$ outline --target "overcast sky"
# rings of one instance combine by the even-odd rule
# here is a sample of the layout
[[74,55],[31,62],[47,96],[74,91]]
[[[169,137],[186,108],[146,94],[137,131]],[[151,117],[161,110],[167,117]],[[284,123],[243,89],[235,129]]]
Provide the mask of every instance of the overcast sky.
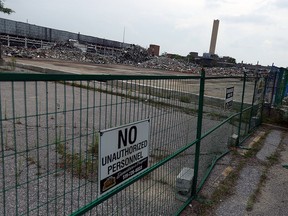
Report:
[[273,63],[278,67],[288,67],[288,0],[163,0],[5,0],[5,6],[13,9],[16,13],[9,15],[0,14],[0,17],[58,29],[119,41],[123,41],[124,29],[125,27],[125,42],[140,45],[147,48],[151,44],[160,44],[160,52],[176,53],[185,56],[192,51],[196,51],[201,55],[209,50],[212,27],[214,18],[220,20],[216,49],[216,53],[220,56],[230,56],[236,58],[235,61],[256,64],[258,60],[260,65],[269,65]]

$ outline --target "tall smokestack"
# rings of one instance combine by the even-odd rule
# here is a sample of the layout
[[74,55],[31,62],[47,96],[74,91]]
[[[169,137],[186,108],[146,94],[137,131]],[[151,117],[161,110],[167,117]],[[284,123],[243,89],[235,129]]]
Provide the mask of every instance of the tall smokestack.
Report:
[[210,45],[209,53],[211,54],[215,54],[215,50],[216,46],[217,37],[219,25],[219,20],[217,19],[218,20],[214,20],[213,25],[211,38]]

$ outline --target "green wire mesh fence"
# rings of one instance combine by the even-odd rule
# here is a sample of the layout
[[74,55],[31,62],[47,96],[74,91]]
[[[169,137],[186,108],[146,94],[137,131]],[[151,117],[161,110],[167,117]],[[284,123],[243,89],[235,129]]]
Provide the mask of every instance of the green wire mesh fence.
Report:
[[[0,133],[1,137],[0,154],[0,215],[153,215],[174,214],[186,205],[184,201],[177,198],[175,190],[176,178],[184,167],[195,169],[198,175],[197,188],[199,189],[213,161],[228,150],[230,137],[241,128],[241,137],[245,137],[259,122],[250,123],[253,115],[261,109],[260,102],[255,103],[254,92],[254,83],[243,85],[247,77],[205,79],[205,75],[199,76],[104,76],[86,75],[0,74]],[[149,119],[149,167],[139,175],[135,175],[123,184],[104,194],[100,194],[98,177],[99,151],[99,132],[108,129],[143,120]],[[225,109],[225,89],[232,85],[234,86],[235,98],[231,109]],[[216,94],[215,87],[222,87]],[[197,154],[197,144],[201,152]],[[202,86],[204,93],[198,90]],[[243,90],[247,98],[243,97]],[[205,137],[200,136],[206,133]]]

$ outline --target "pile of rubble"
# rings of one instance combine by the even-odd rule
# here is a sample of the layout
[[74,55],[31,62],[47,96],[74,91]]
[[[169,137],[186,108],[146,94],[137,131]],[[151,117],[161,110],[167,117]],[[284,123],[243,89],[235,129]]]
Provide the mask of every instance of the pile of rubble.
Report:
[[34,56],[31,52],[27,51],[28,50],[22,47],[16,48],[17,47],[12,47],[2,46],[2,55],[5,56],[11,57],[14,56],[12,57],[27,58],[33,58]]
[[148,61],[149,60],[153,57],[150,55],[149,54],[147,50],[137,45],[133,45],[131,48],[127,48],[122,51],[121,53],[116,56],[117,58],[117,62],[119,63],[132,65],[137,64]]
[[[181,61],[164,56],[156,57],[149,55],[148,50],[137,45],[133,45],[130,47],[113,53],[113,55],[104,55],[100,53],[84,52],[80,48],[76,47],[73,43],[65,42],[60,43],[56,43],[50,47],[34,49],[29,49],[22,47],[11,47],[3,46],[2,50],[4,56],[12,56],[22,58],[32,58],[57,59],[67,61],[80,62],[100,64],[124,64],[133,65],[142,68],[158,69],[170,71],[174,71],[186,73],[197,74],[201,73],[201,67],[198,65],[192,63]],[[239,75],[244,72],[238,68],[234,67],[226,68],[214,67],[216,68],[205,68],[206,75],[217,75],[228,76]]]
[[210,68],[205,68],[206,75],[217,76],[221,75],[222,76],[232,76],[243,75],[243,70],[237,67],[225,67],[227,68],[219,67],[212,67]]
[[[145,68],[157,69],[187,73],[196,74],[200,74],[202,69],[202,67],[198,65],[191,63],[180,61],[166,57],[162,56],[158,57],[155,57],[148,61],[146,61],[137,65],[138,67]],[[228,68],[220,67],[206,67],[205,69],[206,75],[213,76],[229,76],[242,75],[244,71],[237,67],[226,67]]]
[[66,43],[60,44],[58,43],[53,46],[47,49],[29,49],[22,47],[11,47],[3,46],[3,55],[6,56],[12,56],[20,58],[32,58],[57,59],[66,61],[81,62],[86,62],[99,64],[114,63],[116,62],[116,58],[111,56],[106,56],[94,53],[92,53],[82,52],[81,50]]
[[158,57],[157,56],[155,57],[142,63],[140,63],[136,66],[143,68],[159,69],[171,71],[175,71],[189,73],[197,73],[198,71],[196,65],[187,63],[181,62],[177,60],[162,56]]
[[56,59],[68,61],[79,62],[86,62],[100,64],[118,64],[116,63],[124,64],[135,65],[151,59],[151,56],[149,55],[147,50],[137,45],[133,45],[133,46],[114,53],[114,55],[105,55],[97,53],[88,52],[84,52],[80,49],[76,47],[71,43],[67,42],[59,42],[61,43],[56,43],[52,46],[48,48],[29,49],[22,47],[11,47],[3,46],[3,55],[11,57],[12,56],[20,58],[35,58]]

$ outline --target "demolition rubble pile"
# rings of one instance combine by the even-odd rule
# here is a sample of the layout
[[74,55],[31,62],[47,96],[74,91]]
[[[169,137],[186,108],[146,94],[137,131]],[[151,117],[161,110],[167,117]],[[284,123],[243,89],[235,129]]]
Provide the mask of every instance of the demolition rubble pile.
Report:
[[56,43],[52,46],[48,48],[36,49],[29,49],[22,47],[11,47],[3,46],[3,54],[6,56],[12,56],[22,58],[35,58],[58,59],[67,61],[82,62],[88,62],[100,64],[113,64],[117,63],[134,65],[151,59],[151,56],[149,55],[147,50],[139,46],[135,45],[132,46],[114,53],[113,55],[105,55],[95,52],[97,53],[88,52],[84,52],[80,49],[76,47],[71,43],[67,42],[59,42],[61,43]]
[[3,54],[6,56],[12,56],[20,58],[30,58],[37,59],[35,58],[50,59],[57,59],[66,61],[94,63],[97,64],[114,63],[114,58],[110,56],[106,56],[98,54],[93,53],[83,52],[80,49],[73,46],[68,43],[54,43],[56,44],[50,47],[51,48],[41,49],[29,49],[22,47],[9,47],[3,46]]
[[88,52],[84,52],[80,49],[76,47],[71,43],[67,42],[63,42],[61,43],[56,43],[52,46],[48,48],[38,49],[29,49],[22,47],[11,47],[3,46],[3,54],[6,56],[12,56],[22,58],[35,58],[56,59],[68,61],[79,62],[86,62],[98,64],[118,64],[116,63],[124,64],[135,65],[151,59],[151,56],[149,55],[147,50],[139,46],[135,45],[131,47],[116,52],[112,55],[105,55],[95,52],[97,53]]
[[212,67],[210,68],[205,68],[206,75],[210,75],[217,76],[219,75],[224,76],[234,76],[241,75],[243,74],[243,70],[239,69],[241,68],[235,67],[230,67],[226,68],[218,67]]
[[[169,71],[174,71],[186,73],[197,74],[201,73],[201,67],[195,64],[185,62],[163,56],[158,57],[149,55],[148,50],[137,45],[134,45],[130,47],[113,53],[113,55],[105,55],[98,53],[84,52],[80,49],[76,47],[71,43],[67,42],[59,42],[61,43],[56,43],[50,47],[47,48],[29,49],[22,47],[11,47],[3,46],[3,56],[12,56],[20,58],[31,58],[35,59],[39,58],[44,59],[57,59],[67,61],[90,63],[99,64],[122,64],[133,65],[141,68],[158,69]],[[215,67],[217,68],[205,68],[206,75],[222,75],[227,76],[238,75],[242,73],[240,69],[235,67],[225,68]]]
[[145,68],[160,69],[164,70],[173,71],[183,72],[190,73],[195,72],[196,68],[195,66],[191,64],[187,64],[183,62],[181,62],[177,60],[162,56],[158,57],[155,57],[150,60],[144,62],[137,65],[138,67]]
[[[157,69],[187,73],[196,74],[200,74],[202,69],[202,67],[198,65],[177,60],[162,56],[158,57],[155,57],[148,61],[146,61],[137,65],[138,67],[147,68]],[[205,69],[206,75],[217,76],[217,75],[226,76],[230,76],[243,74],[242,70],[236,67],[223,68],[221,67],[206,67]]]
[[139,64],[143,62],[145,62],[151,59],[152,57],[148,52],[147,50],[139,46],[135,45],[134,44],[131,48],[127,48],[117,55],[117,62],[119,63],[132,65]]

